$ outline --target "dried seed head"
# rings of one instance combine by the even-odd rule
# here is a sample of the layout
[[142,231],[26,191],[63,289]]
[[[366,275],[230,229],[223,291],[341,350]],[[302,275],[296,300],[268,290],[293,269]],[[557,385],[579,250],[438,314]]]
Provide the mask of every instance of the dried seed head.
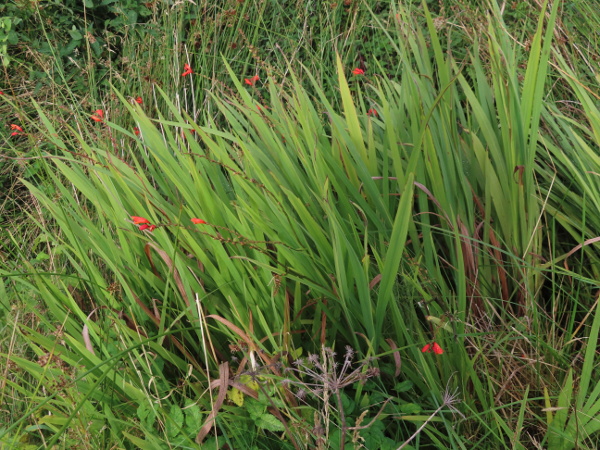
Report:
[[370,367],[372,368],[367,369],[366,373],[365,371],[366,378],[376,377],[380,375],[380,369],[375,367]]
[[346,351],[345,358],[349,359],[353,359],[355,352],[353,348],[350,346],[348,345],[344,348],[346,348]]
[[332,349],[329,347],[325,347],[324,350],[325,355],[330,357],[333,358],[336,356],[336,352]]
[[302,388],[301,388],[295,393],[296,397],[300,400],[305,400],[307,394],[305,390]]
[[308,360],[311,364],[316,365],[319,363],[319,359],[318,355],[314,354],[310,354],[309,353]]
[[304,362],[302,358],[298,358],[300,359],[294,360],[292,364],[297,367],[303,366],[304,364]]

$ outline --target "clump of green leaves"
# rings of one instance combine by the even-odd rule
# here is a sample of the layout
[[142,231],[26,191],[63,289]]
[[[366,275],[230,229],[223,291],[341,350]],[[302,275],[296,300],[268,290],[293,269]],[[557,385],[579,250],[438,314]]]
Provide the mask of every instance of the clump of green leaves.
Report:
[[[3,266],[2,273],[20,285],[9,289],[27,301],[40,326],[14,328],[28,341],[33,355],[1,355],[32,378],[11,381],[10,388],[28,399],[22,417],[3,429],[2,438],[12,442],[69,445],[93,434],[95,445],[150,447],[208,445],[233,447],[309,445],[324,436],[336,445],[461,447],[466,436],[481,447],[538,443],[566,447],[577,440],[595,446],[598,391],[583,381],[573,393],[572,370],[593,380],[599,322],[595,318],[596,243],[598,116],[590,90],[581,86],[576,69],[562,57],[553,40],[559,5],[531,21],[529,47],[516,45],[496,1],[490,9],[493,18],[472,29],[454,30],[447,2],[439,2],[437,13],[372,3],[322,4],[318,15],[278,2],[276,13],[233,1],[196,10],[189,4],[177,6],[153,31],[151,42],[137,40],[133,20],[148,12],[128,2],[87,2],[92,27],[120,26],[125,34],[118,68],[90,70],[80,86],[102,87],[66,118],[38,102],[10,108],[31,126],[17,148],[31,142],[38,158],[25,180],[45,213],[35,217],[44,238],[15,264]],[[376,367],[380,376],[366,378],[369,368],[345,365],[333,377],[331,354],[315,362],[328,371],[301,364],[296,382],[328,384],[330,403],[319,393],[302,406],[278,384],[289,360],[331,346],[349,345]],[[234,345],[269,372],[248,380],[226,364]],[[287,14],[312,25],[299,38],[263,33]],[[582,107],[573,113],[548,101],[556,94],[573,95]],[[88,42],[88,29],[74,27],[63,42]],[[114,91],[90,80],[107,74],[120,81]],[[548,90],[553,60],[561,89]],[[76,72],[68,58],[54,80]],[[102,106],[107,118],[92,124],[88,115]],[[445,353],[423,351],[435,338]],[[100,53],[86,49],[86,63],[102,55],[101,40]],[[361,45],[359,24],[372,27]],[[183,63],[193,65],[193,75],[181,77]],[[76,104],[75,88],[63,97]],[[455,412],[455,391],[464,398]],[[378,36],[388,44],[384,50],[375,45]],[[256,83],[242,82],[260,73]]]

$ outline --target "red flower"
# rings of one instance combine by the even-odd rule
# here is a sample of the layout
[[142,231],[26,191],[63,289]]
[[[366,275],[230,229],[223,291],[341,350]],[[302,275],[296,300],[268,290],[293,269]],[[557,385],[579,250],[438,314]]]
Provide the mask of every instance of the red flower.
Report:
[[432,352],[438,355],[440,355],[444,353],[444,351],[441,347],[437,342],[432,342],[434,343],[429,343],[424,346],[421,350],[423,353],[430,353]]
[[143,100],[141,96],[139,96],[134,100],[139,104],[143,104]]
[[10,124],[10,129],[14,131],[11,134],[11,136],[16,136],[20,135],[25,132],[24,131],[22,127],[18,125],[14,124]]
[[187,76],[188,75],[193,74],[193,71],[190,65],[186,63],[185,65],[184,63],[184,72],[180,75],[183,77]]
[[104,113],[102,109],[99,109],[95,111],[94,114],[90,116],[91,119],[97,122],[103,122],[104,117]]
[[367,111],[367,116],[372,116],[370,115],[377,116],[378,116],[378,113],[376,109],[372,108]]
[[133,132],[134,130],[135,135],[139,136],[140,135],[140,131],[138,127],[134,127]]
[[246,84],[252,86],[260,79],[258,75],[255,75],[249,79],[247,78],[244,80]]
[[0,95],[4,95],[4,92],[2,91],[0,91]]
[[139,230],[142,231],[146,229],[148,229],[151,233],[156,227],[156,225],[152,225],[144,224],[139,226]]
[[131,218],[133,221],[133,223],[137,225],[142,224],[148,224],[151,222],[147,219],[142,217],[136,216],[131,216]]
[[360,68],[356,68],[351,72],[355,75],[364,75],[365,73],[366,72],[362,69]]
[[207,222],[201,219],[195,218],[193,218],[191,219],[192,223],[197,224],[207,224]]
[[158,225],[152,225],[148,219],[142,217],[136,216],[131,216],[131,220],[132,219],[134,224],[139,225],[138,227],[140,231],[146,230],[147,229],[151,232],[158,227],[156,226]]

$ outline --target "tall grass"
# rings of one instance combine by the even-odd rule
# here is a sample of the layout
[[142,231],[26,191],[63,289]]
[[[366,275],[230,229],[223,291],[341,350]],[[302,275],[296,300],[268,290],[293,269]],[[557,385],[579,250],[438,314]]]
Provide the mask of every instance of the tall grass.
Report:
[[[0,439],[9,445],[71,446],[82,440],[91,447],[161,448],[170,447],[290,448],[364,446],[368,448],[471,448],[562,448],[593,447],[597,444],[599,393],[594,385],[598,331],[596,280],[598,110],[580,72],[564,58],[554,39],[561,2],[542,8],[527,48],[511,37],[499,6],[491,2],[487,29],[462,36],[469,43],[459,61],[452,53],[451,34],[428,10],[358,1],[345,9],[323,4],[315,11],[295,5],[245,2],[230,10],[210,3],[172,8],[162,18],[159,39],[141,40],[126,32],[120,70],[111,71],[111,94],[73,113],[73,126],[35,100],[27,108],[27,140],[45,143],[34,146],[44,181],[23,180],[44,214],[30,215],[51,258],[41,270],[39,261],[15,250],[19,262],[1,268],[5,286],[35,313],[35,323],[15,323],[12,334],[24,337],[31,351],[17,354],[12,344],[1,353],[11,371],[0,393],[33,401],[18,403],[22,415],[2,428]],[[351,48],[366,25],[386,51],[356,58]],[[291,17],[306,25],[298,38],[269,30]],[[564,95],[581,107],[571,115],[552,100]],[[104,121],[90,123],[89,114],[102,106]],[[184,62],[193,66],[194,74],[181,77]],[[445,353],[425,352],[435,342]]]

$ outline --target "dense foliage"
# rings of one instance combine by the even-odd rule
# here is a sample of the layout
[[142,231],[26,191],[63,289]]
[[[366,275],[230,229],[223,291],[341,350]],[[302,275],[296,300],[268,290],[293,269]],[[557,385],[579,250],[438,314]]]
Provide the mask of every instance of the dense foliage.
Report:
[[0,54],[4,67],[0,111],[5,121],[2,130],[0,236],[0,359],[0,442],[8,448],[335,448],[598,448],[600,426],[597,347],[600,321],[598,312],[600,164],[596,26],[600,16],[588,2],[438,2],[355,0],[313,3],[269,0],[174,2],[93,1],[35,2],[14,0],[0,7]]

